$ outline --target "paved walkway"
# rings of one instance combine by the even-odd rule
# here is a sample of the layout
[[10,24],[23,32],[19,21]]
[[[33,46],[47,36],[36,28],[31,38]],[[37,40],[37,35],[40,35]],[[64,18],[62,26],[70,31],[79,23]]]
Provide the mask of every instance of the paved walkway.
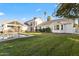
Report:
[[0,42],[4,41],[11,40],[19,38],[30,37],[34,36],[32,35],[23,35],[21,34],[17,35],[19,34],[16,34],[12,35],[1,35],[0,38]]

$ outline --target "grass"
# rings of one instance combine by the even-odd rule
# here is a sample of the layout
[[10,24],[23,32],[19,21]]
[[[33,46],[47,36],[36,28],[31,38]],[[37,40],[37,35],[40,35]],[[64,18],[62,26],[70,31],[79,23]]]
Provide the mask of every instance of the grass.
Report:
[[24,33],[26,32],[22,33],[24,32],[20,33],[23,34],[29,35],[27,34],[34,35],[39,35],[43,33],[39,32],[30,32]]
[[28,38],[22,38],[14,40],[7,41],[3,42],[0,43],[0,55],[9,55],[14,56],[12,55],[17,56],[21,56],[19,55],[26,56],[74,56],[72,55],[76,56],[79,55],[79,35],[73,34],[59,34],[45,33],[42,34],[42,33],[38,35],[39,34],[30,33],[32,34],[36,35],[35,36]]

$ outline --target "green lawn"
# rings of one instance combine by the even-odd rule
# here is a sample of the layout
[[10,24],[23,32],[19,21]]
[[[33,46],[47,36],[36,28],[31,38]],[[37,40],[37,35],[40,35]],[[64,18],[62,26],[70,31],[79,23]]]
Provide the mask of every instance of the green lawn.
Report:
[[32,56],[30,55],[35,56],[41,56],[39,55],[46,56],[56,56],[61,55],[61,56],[66,55],[70,56],[68,55],[79,55],[79,35],[73,34],[58,34],[46,33],[42,33],[44,34],[35,35],[34,37],[26,38],[18,39],[9,41],[3,42],[0,43],[0,55],[20,55],[18,56],[23,55],[21,56],[25,55]]

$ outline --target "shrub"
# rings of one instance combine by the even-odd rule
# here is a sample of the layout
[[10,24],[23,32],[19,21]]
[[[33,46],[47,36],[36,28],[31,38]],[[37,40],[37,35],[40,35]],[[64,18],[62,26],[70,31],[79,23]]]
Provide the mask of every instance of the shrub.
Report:
[[37,32],[40,30],[36,29],[34,30]]
[[47,30],[44,28],[43,27],[42,32],[45,32]]
[[42,32],[42,29],[39,29],[39,32]]
[[46,28],[46,32],[51,32],[51,30],[48,26],[48,28]]
[[48,26],[48,28],[39,29],[36,31],[43,32],[51,32],[51,30]]

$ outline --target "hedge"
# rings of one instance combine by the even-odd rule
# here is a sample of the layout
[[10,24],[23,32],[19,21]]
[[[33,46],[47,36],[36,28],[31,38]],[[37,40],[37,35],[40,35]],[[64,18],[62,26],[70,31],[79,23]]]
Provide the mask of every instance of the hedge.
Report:
[[41,28],[43,29],[39,28],[41,29],[36,29],[36,32],[51,32],[51,30],[48,26],[48,28]]

